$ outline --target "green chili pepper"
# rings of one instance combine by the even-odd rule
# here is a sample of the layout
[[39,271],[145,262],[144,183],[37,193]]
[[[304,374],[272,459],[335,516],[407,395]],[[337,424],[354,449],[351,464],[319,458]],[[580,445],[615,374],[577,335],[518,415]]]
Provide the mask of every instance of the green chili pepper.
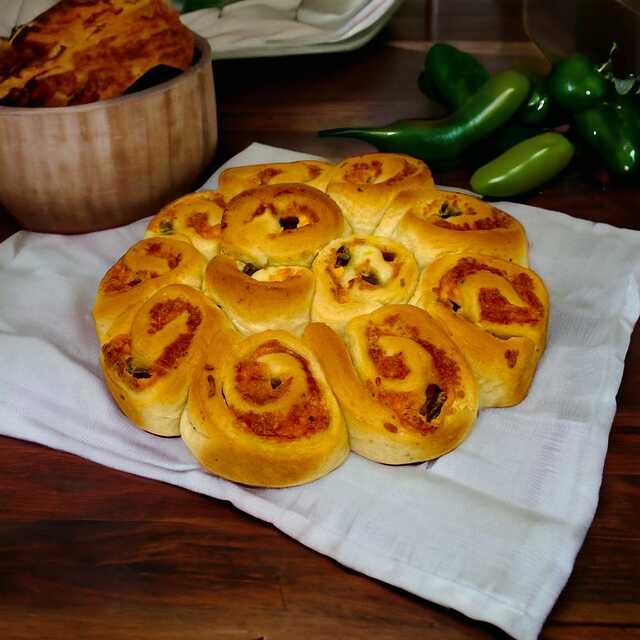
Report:
[[520,109],[518,113],[519,119],[522,123],[530,125],[540,125],[548,118],[551,112],[552,104],[552,100],[549,88],[544,78],[536,73],[527,73],[531,86],[529,97]]
[[529,94],[529,81],[524,74],[514,71],[504,71],[490,78],[461,108],[442,120],[409,120],[399,121],[380,128],[344,128],[319,131],[320,136],[348,137],[364,140],[376,146],[379,150],[405,153],[424,160],[436,168],[456,162],[474,144],[487,138],[510,119]]
[[573,127],[576,135],[597,152],[606,168],[614,175],[627,176],[635,172],[640,166],[640,116],[634,107],[631,99],[624,96],[620,96],[602,103],[593,108],[574,114],[573,121]]
[[492,197],[507,197],[529,191],[541,185],[559,173],[568,165],[574,154],[574,147],[563,135],[553,132],[548,132],[521,142],[476,171],[471,178],[471,187],[475,192]]
[[436,43],[430,48],[425,57],[424,68],[418,79],[418,85],[421,91],[431,98],[442,103],[453,110],[458,109],[489,80],[490,75],[483,65],[473,56],[445,43]]
[[591,108],[604,99],[607,92],[607,82],[602,72],[604,65],[600,68],[595,66],[588,58],[580,53],[558,62],[554,67],[548,80],[549,90],[553,99],[563,108],[570,111],[580,111]]

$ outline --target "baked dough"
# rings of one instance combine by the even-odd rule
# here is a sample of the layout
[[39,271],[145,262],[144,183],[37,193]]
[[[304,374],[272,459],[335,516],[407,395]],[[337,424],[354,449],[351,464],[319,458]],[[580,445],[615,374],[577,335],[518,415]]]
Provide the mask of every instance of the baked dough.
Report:
[[315,285],[313,274],[308,268],[294,266],[266,267],[255,271],[250,265],[242,264],[227,256],[220,255],[212,259],[205,270],[204,292],[225,311],[237,329],[245,335],[270,329],[283,329],[300,336],[309,319],[311,302]]
[[270,184],[293,183],[303,183],[323,191],[325,190],[332,164],[314,160],[306,160],[283,163],[269,163],[228,168],[223,171],[219,178],[219,189],[224,195],[229,200],[243,191]]
[[179,422],[195,370],[202,361],[204,342],[222,328],[230,326],[226,316],[200,292],[191,287],[183,285],[169,285],[156,293],[140,307],[128,310],[117,319],[106,336],[101,349],[101,365],[108,388],[123,413],[141,429],[162,436],[179,436]]
[[343,333],[346,325],[353,317],[370,312],[385,304],[407,302],[413,294],[418,281],[418,269],[415,259],[408,250],[395,241],[376,236],[357,235],[335,240],[320,251],[312,266],[317,285],[312,307],[311,318],[314,322],[324,322],[339,333]]
[[284,487],[310,482],[330,472],[343,462],[349,451],[347,431],[336,400],[313,353],[297,338],[286,332],[268,331],[244,338],[233,330],[221,331],[210,344],[205,362],[197,372],[181,422],[181,435],[196,459],[209,471],[227,479],[249,485],[269,487]]
[[475,420],[478,407],[476,382],[461,352],[441,328],[422,310],[410,305],[388,305],[369,314],[354,318],[347,326],[346,337],[347,348],[337,334],[324,324],[312,322],[305,331],[304,340],[316,354],[341,405],[349,430],[351,446],[355,452],[374,461],[392,464],[403,464],[436,458],[456,448],[468,434]]
[[330,173],[326,191],[331,198],[336,201],[356,234],[372,234],[386,208],[394,197],[403,190],[432,187],[434,183],[430,170],[424,162],[407,155],[391,153],[372,153],[344,159]]
[[114,320],[127,309],[139,306],[161,288],[173,283],[181,283],[200,289],[207,259],[188,242],[170,238],[151,238],[142,240],[134,245],[110,268],[100,282],[93,311],[97,334],[100,341]]
[[523,227],[515,218],[485,202],[474,197],[453,192],[429,189],[407,191],[397,196],[386,211],[375,234],[395,238],[413,252],[421,268],[427,266],[442,254],[449,252],[478,252],[528,266],[528,241]]
[[340,210],[333,200],[317,189],[303,184],[285,184],[262,186],[242,193],[232,199],[223,215],[222,226],[221,252],[244,262],[260,267],[270,265],[292,265],[309,266],[317,253],[328,241],[345,234],[345,224]]
[[[32,2],[25,5],[25,11],[48,4],[53,6],[17,30],[11,39],[10,58],[15,62],[4,70],[0,65],[0,104],[21,107],[56,107],[82,104],[120,96],[148,71],[159,65],[185,70],[192,64],[195,43],[194,34],[181,23],[179,13],[164,0],[62,0],[56,3]],[[22,2],[10,0],[1,2],[4,15],[13,4],[10,16],[22,15]]]
[[549,298],[543,282],[533,271],[515,264],[478,254],[449,254],[438,259],[423,273],[415,295],[415,302],[431,314],[463,352],[473,371],[479,386],[479,403],[481,407],[503,407],[517,404],[526,396],[539,359],[545,349],[549,310]]
[[225,199],[219,191],[203,191],[189,194],[175,200],[167,205],[153,217],[148,226],[145,237],[167,236],[187,240],[209,260],[217,254],[221,230],[220,225],[223,212],[226,207]]

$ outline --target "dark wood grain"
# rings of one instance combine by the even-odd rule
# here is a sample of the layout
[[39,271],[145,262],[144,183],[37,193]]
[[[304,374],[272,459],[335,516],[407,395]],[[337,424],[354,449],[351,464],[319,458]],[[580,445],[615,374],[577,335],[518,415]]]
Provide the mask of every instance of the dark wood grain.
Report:
[[[355,639],[406,640],[507,638],[501,631],[351,571],[225,503],[158,482],[118,472],[68,454],[18,440],[0,438],[0,462],[4,477],[0,489],[0,638],[155,638],[159,640],[198,637],[226,640],[316,640]],[[222,137],[216,165],[255,141],[335,158],[369,149],[364,143],[317,138],[317,129],[352,124],[379,124],[402,117],[436,116],[440,108],[422,97],[414,85],[428,42],[438,39],[452,40],[479,55],[492,71],[517,65],[541,69],[546,62],[525,39],[518,2],[478,0],[431,2],[408,0],[381,34],[363,49],[338,55],[216,62],[214,66]],[[548,640],[640,640],[640,535],[637,528],[640,500],[640,331],[635,329],[628,354],[606,461],[598,511],[570,578],[541,635]],[[578,167],[573,167],[559,180],[519,200],[596,221],[640,230],[640,196],[637,186],[613,185],[607,190]],[[435,174],[441,184],[467,186],[469,170]],[[0,239],[19,229],[7,214],[0,213]]]

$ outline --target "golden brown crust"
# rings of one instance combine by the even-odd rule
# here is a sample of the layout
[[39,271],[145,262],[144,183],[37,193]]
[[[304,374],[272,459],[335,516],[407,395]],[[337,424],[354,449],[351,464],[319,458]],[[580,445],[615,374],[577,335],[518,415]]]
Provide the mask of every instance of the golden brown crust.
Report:
[[123,413],[135,424],[144,430],[158,435],[173,436],[179,435],[179,422],[195,370],[202,361],[204,345],[219,329],[230,326],[225,315],[199,291],[184,285],[170,285],[161,289],[141,306],[127,311],[118,318],[105,337],[101,350],[101,365],[108,388]]
[[511,261],[524,266],[528,266],[528,241],[523,227],[515,218],[476,198],[454,192],[427,189],[407,191],[398,195],[387,209],[376,230],[376,234],[394,238],[412,251],[421,267],[427,266],[442,254],[450,252],[477,252]]
[[171,238],[151,238],[142,240],[131,247],[107,272],[100,282],[93,311],[98,338],[102,341],[104,335],[116,318],[131,307],[139,306],[161,288],[169,284],[180,283],[200,289],[206,261],[203,255],[189,243]]
[[210,261],[205,272],[204,285],[204,292],[226,312],[238,330],[245,335],[269,329],[283,329],[300,336],[304,327],[309,321],[310,306],[315,284],[312,272],[304,267],[268,267],[254,271],[251,265],[238,264],[234,259],[220,255]]
[[80,2],[73,0],[63,0],[21,29],[12,41],[14,63],[0,75],[0,102],[11,106],[50,107],[87,103],[120,95],[147,71],[159,64],[185,70],[191,65],[194,51],[194,36],[180,21],[178,13],[162,0],[95,0]]
[[348,437],[340,410],[322,371],[313,354],[299,339],[283,331],[268,331],[245,338],[233,330],[219,332],[209,346],[205,362],[197,371],[181,421],[181,435],[196,459],[209,471],[233,481],[255,486],[280,487],[302,484],[317,479],[339,466],[349,453]]
[[260,187],[239,194],[230,201],[222,219],[221,252],[242,261],[261,267],[268,265],[293,265],[308,266],[321,248],[329,241],[344,234],[345,228],[344,220],[338,206],[321,191],[307,185],[287,183]]
[[341,334],[347,323],[355,316],[370,312],[385,304],[408,302],[418,282],[418,267],[412,255],[399,243],[382,237],[366,235],[358,235],[335,240],[325,247],[314,260],[313,267],[317,285],[310,316],[314,322],[324,322]]
[[371,153],[345,159],[331,171],[326,191],[329,196],[336,201],[355,233],[366,234],[373,233],[386,208],[394,197],[402,191],[409,189],[428,188],[433,186],[433,179],[429,169],[425,163],[410,156],[392,153]]
[[423,273],[414,297],[415,303],[429,312],[464,353],[478,381],[481,407],[502,407],[517,404],[526,396],[539,359],[545,349],[549,310],[549,298],[543,282],[533,271],[512,263],[478,254],[448,254],[438,259]]
[[164,207],[153,217],[148,226],[144,237],[175,237],[179,239],[186,239],[208,259],[213,258],[218,252],[218,248],[221,232],[221,222],[226,203],[221,193],[217,191],[204,191],[188,194],[173,201]]
[[341,405],[349,430],[352,450],[375,461],[391,464],[400,464],[432,459],[446,453],[459,445],[469,432],[475,420],[478,408],[476,383],[462,354],[448,337],[424,311],[409,305],[388,305],[372,313],[353,319],[347,327],[346,338],[348,348],[326,324],[311,323],[304,332],[304,340],[316,354]]
[[306,160],[283,163],[268,163],[228,168],[222,172],[219,178],[219,189],[224,195],[229,200],[244,191],[271,184],[294,183],[303,183],[324,191],[333,165],[325,162],[312,160]]

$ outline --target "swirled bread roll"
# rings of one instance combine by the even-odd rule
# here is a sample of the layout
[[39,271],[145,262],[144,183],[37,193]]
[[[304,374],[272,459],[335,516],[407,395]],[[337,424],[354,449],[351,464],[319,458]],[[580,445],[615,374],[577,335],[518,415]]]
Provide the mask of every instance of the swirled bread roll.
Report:
[[476,198],[462,194],[431,189],[407,191],[398,195],[389,206],[376,230],[376,234],[394,238],[409,248],[414,254],[420,266],[425,267],[441,255],[450,252],[477,252],[511,261],[524,266],[528,266],[528,241],[523,227],[515,218],[485,202]]
[[533,271],[515,264],[478,254],[455,255],[449,254],[438,259],[423,273],[415,295],[415,303],[427,310],[461,349],[470,365],[478,382],[480,407],[502,407],[517,404],[526,396],[539,359],[545,349],[549,310],[549,299],[544,283]]
[[373,233],[385,210],[394,197],[400,192],[409,189],[428,188],[434,185],[430,170],[424,162],[407,155],[391,153],[372,153],[344,159],[331,171],[326,189],[327,194],[336,201],[355,233],[364,234]]
[[200,289],[206,262],[204,256],[190,244],[184,241],[170,238],[151,238],[142,240],[131,247],[107,272],[100,282],[93,311],[98,337],[101,341],[108,328],[118,316],[131,307],[140,305],[162,287],[175,283],[185,284]]
[[218,246],[221,232],[220,225],[223,212],[226,206],[225,200],[220,192],[212,191],[204,191],[188,194],[175,200],[164,207],[153,217],[148,226],[145,237],[168,236],[174,236],[178,239],[186,239],[209,260],[218,253]]
[[433,459],[455,449],[468,434],[476,418],[478,406],[476,382],[461,352],[441,328],[422,310],[410,305],[388,305],[368,314],[355,318],[347,325],[346,336],[347,348],[337,334],[324,324],[312,322],[305,331],[304,340],[316,354],[339,401],[348,425],[352,449],[361,455],[375,461],[391,464],[400,464]]
[[233,330],[219,332],[209,346],[205,363],[196,374],[181,422],[181,436],[196,458],[208,471],[233,481],[254,486],[283,487],[310,482],[333,470],[343,462],[349,451],[348,436],[338,404],[313,353],[297,338],[284,331],[267,331],[244,338]]
[[345,225],[341,212],[333,200],[317,189],[301,184],[265,185],[239,194],[230,201],[222,219],[221,252],[244,262],[261,267],[268,265],[293,265],[308,266],[321,248],[332,239],[344,235]]
[[169,285],[156,293],[140,307],[127,311],[119,317],[108,332],[101,349],[101,365],[108,388],[122,411],[132,422],[144,430],[159,435],[178,436],[180,416],[186,403],[189,387],[196,368],[202,361],[204,344],[221,328],[230,326],[226,316],[202,293],[186,285]]
[[239,263],[227,256],[219,255],[212,259],[205,270],[204,292],[225,311],[237,329],[244,334],[254,333],[270,329],[283,329],[300,336],[305,326],[309,321],[311,301],[315,285],[313,274],[308,268],[295,266],[266,267],[259,269],[250,264]]
[[346,325],[353,317],[370,312],[385,304],[408,302],[418,282],[418,269],[415,259],[408,250],[395,241],[376,236],[357,235],[346,238],[334,240],[319,253],[312,266],[317,284],[312,306],[311,319],[315,322],[324,322],[339,333],[343,332]]
[[306,160],[282,163],[269,163],[254,165],[234,167],[226,169],[222,172],[219,178],[219,189],[225,196],[229,200],[243,191],[271,184],[294,183],[303,183],[324,191],[327,183],[329,172],[333,167],[331,163],[313,160]]

